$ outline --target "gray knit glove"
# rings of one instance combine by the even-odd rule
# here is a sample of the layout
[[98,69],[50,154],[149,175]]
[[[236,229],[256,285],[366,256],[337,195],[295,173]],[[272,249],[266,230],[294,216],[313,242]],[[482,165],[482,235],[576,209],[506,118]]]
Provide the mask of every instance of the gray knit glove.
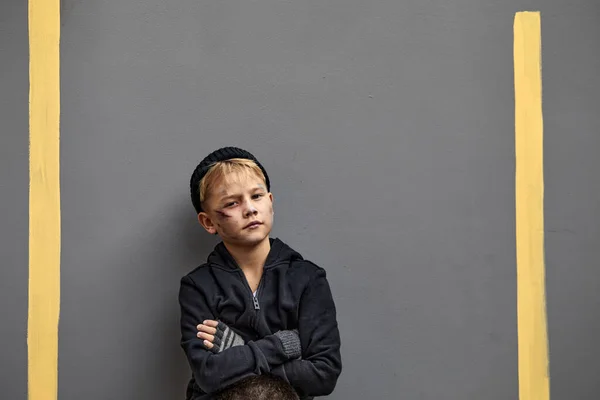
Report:
[[216,354],[221,352],[229,348],[236,346],[241,346],[245,344],[243,338],[236,333],[226,325],[223,322],[219,321],[217,327],[217,331],[214,336],[213,347],[208,350]]
[[290,359],[298,359],[301,355],[301,344],[299,336],[297,330],[283,330],[275,333],[274,335],[279,338],[283,346],[284,352],[286,356]]

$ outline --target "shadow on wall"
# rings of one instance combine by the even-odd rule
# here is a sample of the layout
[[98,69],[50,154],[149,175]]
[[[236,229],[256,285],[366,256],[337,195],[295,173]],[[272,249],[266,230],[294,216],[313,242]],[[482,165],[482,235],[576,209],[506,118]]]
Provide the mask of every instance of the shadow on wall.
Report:
[[68,17],[75,7],[80,1],[81,0],[60,0],[60,6],[61,26],[65,26],[68,20]]
[[122,385],[121,398],[166,399],[185,399],[185,390],[191,375],[187,361],[180,346],[178,290],[181,277],[203,263],[218,241],[218,237],[209,235],[197,222],[188,199],[182,201],[163,207],[154,207],[154,210],[166,210],[159,216],[148,213],[148,222],[131,230],[130,239],[137,245],[126,244],[114,255],[114,265],[128,263],[124,267],[128,269],[118,286],[135,289],[121,295],[115,320],[110,322],[117,326],[127,326],[119,334],[122,338],[115,338],[121,351],[129,354],[116,356],[121,363],[118,374],[112,378],[120,380],[123,373],[129,378]]

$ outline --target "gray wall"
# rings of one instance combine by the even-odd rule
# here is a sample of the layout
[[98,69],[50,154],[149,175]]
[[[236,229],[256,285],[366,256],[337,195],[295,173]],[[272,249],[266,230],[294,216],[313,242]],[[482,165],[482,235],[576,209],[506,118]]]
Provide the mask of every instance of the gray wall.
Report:
[[[542,10],[546,178],[547,276],[552,398],[582,400],[599,398],[600,351],[595,339],[600,336],[597,310],[600,305],[600,180],[598,91],[600,6],[596,1],[534,1],[450,0],[422,2],[331,0],[326,2],[103,0],[84,2],[63,0],[62,57],[62,298],[59,349],[59,399],[182,399],[189,371],[179,345],[177,292],[180,277],[202,261],[216,242],[198,227],[187,191],[189,175],[200,159],[218,146],[235,145],[254,151],[269,172],[276,201],[275,235],[327,269],[337,303],[343,343],[344,371],[332,399],[514,399],[518,397],[514,198],[514,124],[512,25],[515,11]],[[0,173],[1,251],[4,266],[0,269],[1,353],[0,386],[10,399],[25,399],[26,356],[25,349],[27,265],[27,57],[26,7],[19,0],[0,3],[0,116],[2,123]]]
[[8,399],[22,400],[27,398],[27,344],[26,340],[28,288],[28,100],[28,47],[27,2],[12,0],[2,0],[0,4],[0,222],[0,397]]

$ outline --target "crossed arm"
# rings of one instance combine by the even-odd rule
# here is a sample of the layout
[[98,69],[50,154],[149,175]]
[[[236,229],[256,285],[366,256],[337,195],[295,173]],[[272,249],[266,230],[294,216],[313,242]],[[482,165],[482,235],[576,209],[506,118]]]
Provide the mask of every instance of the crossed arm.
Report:
[[[242,337],[236,333],[221,321],[211,320],[206,320],[197,326],[198,332],[197,336],[201,339],[203,339],[203,343],[206,348],[213,353],[217,354],[232,347],[245,345],[245,343]],[[292,331],[284,330],[274,334],[281,342],[285,355],[290,359],[295,359],[301,356],[301,346],[297,330]]]

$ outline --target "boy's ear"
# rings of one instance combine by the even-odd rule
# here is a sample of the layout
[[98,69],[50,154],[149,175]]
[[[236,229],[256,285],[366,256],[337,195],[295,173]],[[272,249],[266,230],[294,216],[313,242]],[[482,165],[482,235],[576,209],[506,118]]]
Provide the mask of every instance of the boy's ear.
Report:
[[204,212],[202,212],[198,214],[198,221],[209,234],[217,234],[216,227],[212,220],[208,214]]

